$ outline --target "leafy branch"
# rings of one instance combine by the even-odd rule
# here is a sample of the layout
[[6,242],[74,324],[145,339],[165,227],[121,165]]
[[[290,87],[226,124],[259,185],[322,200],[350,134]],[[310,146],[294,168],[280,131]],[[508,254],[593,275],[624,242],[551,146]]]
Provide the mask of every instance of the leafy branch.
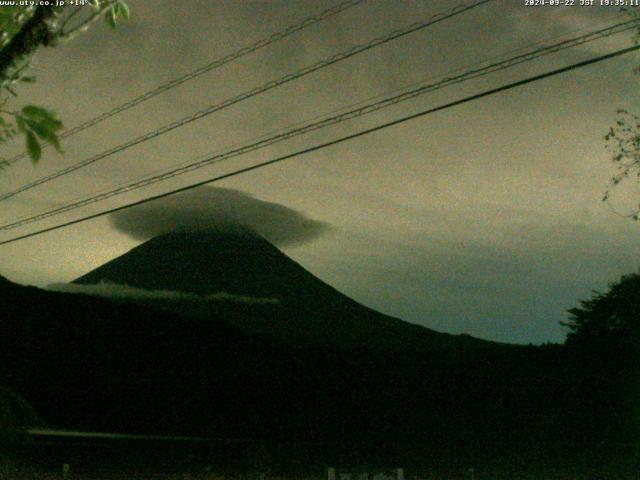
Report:
[[78,21],[76,24],[71,26],[72,20],[80,13],[86,10],[82,7],[78,7],[69,14],[63,21],[57,36],[57,41],[67,41],[84,32],[103,15],[108,26],[113,29],[117,28],[117,24],[119,20],[127,21],[130,17],[130,10],[127,4],[122,0],[95,0],[90,3],[92,7],[91,13]]
[[[104,17],[108,26],[115,29],[119,20],[128,20],[130,16],[129,6],[123,0],[89,0],[89,7],[51,6],[0,6],[0,105],[4,106],[10,98],[18,96],[17,89],[22,82],[35,82],[35,77],[26,75],[30,65],[31,56],[41,46],[53,47],[73,38],[78,34],[85,31],[100,17]],[[41,158],[43,146],[49,144],[62,154],[58,133],[63,127],[62,123],[53,112],[41,107],[29,105],[18,111],[0,110],[0,144],[6,143],[18,134],[24,135],[27,153],[34,164]],[[8,167],[10,162],[0,159],[0,169]]]
[[[636,184],[640,185],[640,117],[623,109],[618,109],[614,125],[608,131],[604,138],[607,143],[607,148],[612,154],[612,160],[618,172],[612,176],[605,190],[602,200],[611,207],[610,201],[614,189],[627,180],[635,178]],[[614,213],[635,220],[640,220],[640,203],[627,214],[623,214],[613,209]],[[640,21],[640,11],[636,8],[625,7],[620,10]],[[640,44],[640,27],[635,32],[633,41]],[[635,67],[634,72],[640,75],[640,67]]]
[[[640,117],[620,108],[617,112],[618,117],[615,121],[615,125],[611,127],[609,131],[604,137],[607,143],[607,147],[612,153],[612,161],[616,165],[617,173],[613,175],[606,189],[602,199],[605,203],[610,200],[613,189],[629,178],[635,178],[640,183]],[[640,219],[640,205],[638,205],[631,214],[623,215],[636,220]]]

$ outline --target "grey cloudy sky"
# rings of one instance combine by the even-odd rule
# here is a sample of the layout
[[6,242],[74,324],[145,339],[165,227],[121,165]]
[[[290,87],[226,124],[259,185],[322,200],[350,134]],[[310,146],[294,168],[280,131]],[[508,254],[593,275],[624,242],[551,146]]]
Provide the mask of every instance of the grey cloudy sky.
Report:
[[[241,197],[266,202],[329,228],[312,240],[282,246],[285,252],[327,282],[372,308],[439,330],[513,342],[561,341],[566,309],[639,265],[638,225],[615,214],[599,200],[613,171],[603,138],[620,106],[638,112],[638,77],[631,72],[640,59],[632,54],[451,109],[278,165],[221,182],[216,186],[237,191]],[[142,177],[356,103],[525,47],[595,29],[623,18],[615,7],[528,7],[520,0],[499,0],[283,86],[0,204],[1,223]],[[70,127],[196,67],[336,3],[316,0],[224,1],[192,0],[188,2],[131,0],[132,20],[114,33],[99,25],[66,46],[40,51],[33,60],[38,83],[21,89],[19,99],[51,107]],[[0,175],[0,191],[7,191],[122,142],[373,37],[452,7],[455,1],[372,0],[264,50],[190,82],[64,142],[65,157],[48,151],[39,165],[14,167]],[[408,103],[293,140],[82,210],[89,213],[232,170],[537,73],[629,45],[630,36],[617,36],[428,95]],[[135,246],[140,240],[118,230],[105,218],[0,247],[0,273],[18,282],[41,285],[69,281]],[[47,220],[40,227],[74,218],[79,212]],[[2,234],[4,238],[36,228],[32,226]],[[622,212],[630,198],[614,199]]]

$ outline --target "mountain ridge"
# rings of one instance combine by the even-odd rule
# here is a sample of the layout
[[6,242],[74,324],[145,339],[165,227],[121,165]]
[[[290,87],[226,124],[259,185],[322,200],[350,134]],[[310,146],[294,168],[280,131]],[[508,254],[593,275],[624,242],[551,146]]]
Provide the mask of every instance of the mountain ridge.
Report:
[[486,346],[496,343],[465,335],[455,335],[439,332],[380,313],[346,296],[311,273],[287,256],[261,236],[246,229],[238,229],[231,232],[175,232],[155,237],[71,282],[80,285],[95,285],[106,282],[151,290],[167,290],[206,295],[222,292],[234,295],[279,299],[278,305],[244,306],[240,308],[211,308],[212,313],[231,317],[231,323],[253,333],[267,334],[281,341],[296,344],[341,346],[346,347],[429,349],[436,348]]
[[[406,329],[393,341],[393,329],[377,343],[364,341],[305,344],[296,337],[251,334],[233,324],[259,321],[273,312],[235,303],[215,302],[219,309],[203,315],[187,311],[182,303],[177,310],[130,300],[99,298],[87,294],[53,292],[0,280],[0,383],[23,397],[51,428],[76,430],[214,437],[229,440],[245,437],[258,444],[315,444],[324,455],[328,445],[336,446],[335,452],[348,451],[338,445],[359,445],[388,453],[388,446],[415,442],[416,459],[428,452],[433,457],[458,458],[461,448],[481,456],[517,451],[531,439],[532,424],[541,442],[550,441],[563,446],[582,435],[584,421],[579,409],[582,388],[565,369],[565,352],[559,348],[501,347],[497,344],[472,344],[488,348],[468,348],[470,344],[442,341],[449,337],[412,335],[423,330]],[[286,309],[270,318],[274,321],[288,320]],[[306,324],[304,316],[295,327]],[[407,332],[417,343],[407,341]]]

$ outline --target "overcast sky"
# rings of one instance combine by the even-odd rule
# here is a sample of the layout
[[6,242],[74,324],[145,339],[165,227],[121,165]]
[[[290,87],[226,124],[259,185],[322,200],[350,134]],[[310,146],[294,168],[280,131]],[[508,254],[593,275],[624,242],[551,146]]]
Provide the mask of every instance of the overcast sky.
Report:
[[[603,139],[619,107],[639,112],[637,91],[640,80],[632,71],[640,58],[629,55],[450,109],[293,160],[218,183],[233,198],[267,203],[273,212],[272,236],[280,227],[280,211],[304,220],[313,233],[282,244],[282,250],[322,279],[361,302],[386,313],[438,330],[512,342],[562,341],[564,333],[558,322],[566,319],[566,310],[622,275],[640,267],[639,225],[614,213],[600,200],[609,178],[615,173]],[[499,0],[293,82],[6,201],[0,204],[1,223],[109,188],[321,115],[521,48],[595,29],[624,18],[615,7],[526,7],[523,0]],[[38,83],[20,89],[19,100],[55,109],[69,128],[173,78],[336,3],[322,0],[212,1],[129,0],[133,20],[111,33],[102,22],[68,45],[39,51],[33,61]],[[7,191],[122,142],[393,29],[451,8],[455,1],[371,0],[361,5],[225,67],[187,83],[64,142],[65,157],[48,150],[36,168],[25,162],[0,174],[0,191]],[[438,92],[396,107],[220,164],[36,225],[47,226],[232,170],[505,83],[629,45],[630,36],[617,36]],[[0,273],[17,282],[40,285],[70,281],[140,243],[144,235],[120,228],[113,219],[104,218],[0,247]],[[198,203],[206,219],[219,207],[187,196],[184,205],[186,213]],[[2,234],[2,239],[37,228],[35,224]],[[615,198],[615,207],[624,212],[628,199]],[[174,200],[171,213],[180,212],[180,201]],[[6,148],[7,155],[19,151],[19,145]]]

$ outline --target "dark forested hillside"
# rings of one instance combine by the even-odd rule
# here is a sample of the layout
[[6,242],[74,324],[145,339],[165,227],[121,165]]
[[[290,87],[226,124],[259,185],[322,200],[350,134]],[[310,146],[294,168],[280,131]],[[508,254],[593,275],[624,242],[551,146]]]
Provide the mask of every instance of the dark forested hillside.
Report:
[[409,350],[338,349],[334,347],[296,348],[244,333],[217,318],[184,317],[131,304],[79,295],[48,292],[3,282],[0,293],[2,380],[28,400],[49,425],[60,428],[115,431],[194,434],[229,438],[296,439],[311,441],[348,441],[381,444],[398,440],[424,443],[432,449],[458,450],[461,446],[473,454],[494,448],[506,452],[537,447],[541,444],[579,441],[588,426],[582,424],[580,386],[568,382],[560,348],[508,348],[438,351],[431,354]]
[[[77,293],[61,293],[16,285],[0,277],[0,383],[23,396],[50,427],[76,430],[195,435],[278,445],[292,443],[309,446],[304,452],[348,451],[381,459],[393,454],[419,461],[424,455],[457,462],[503,461],[534,458],[543,463],[581,462],[590,466],[621,464],[620,453],[632,451],[630,435],[622,436],[611,426],[617,414],[606,408],[607,393],[621,376],[591,375],[592,363],[565,346],[530,347],[503,345],[429,331],[371,311],[340,294],[296,265],[290,268],[299,273],[298,286],[310,296],[296,299],[295,289],[283,290],[288,277],[279,272],[280,288],[267,269],[255,289],[234,288],[233,282],[210,287],[198,293],[217,291],[277,298],[275,304],[193,296],[158,299],[101,298]],[[167,282],[150,285],[124,275],[124,280],[140,287],[168,288]],[[191,270],[210,269],[209,260]],[[305,321],[309,321],[309,335],[304,334]],[[260,290],[263,280],[272,284]],[[92,280],[115,279],[109,275]],[[321,302],[311,296],[317,291]]]

